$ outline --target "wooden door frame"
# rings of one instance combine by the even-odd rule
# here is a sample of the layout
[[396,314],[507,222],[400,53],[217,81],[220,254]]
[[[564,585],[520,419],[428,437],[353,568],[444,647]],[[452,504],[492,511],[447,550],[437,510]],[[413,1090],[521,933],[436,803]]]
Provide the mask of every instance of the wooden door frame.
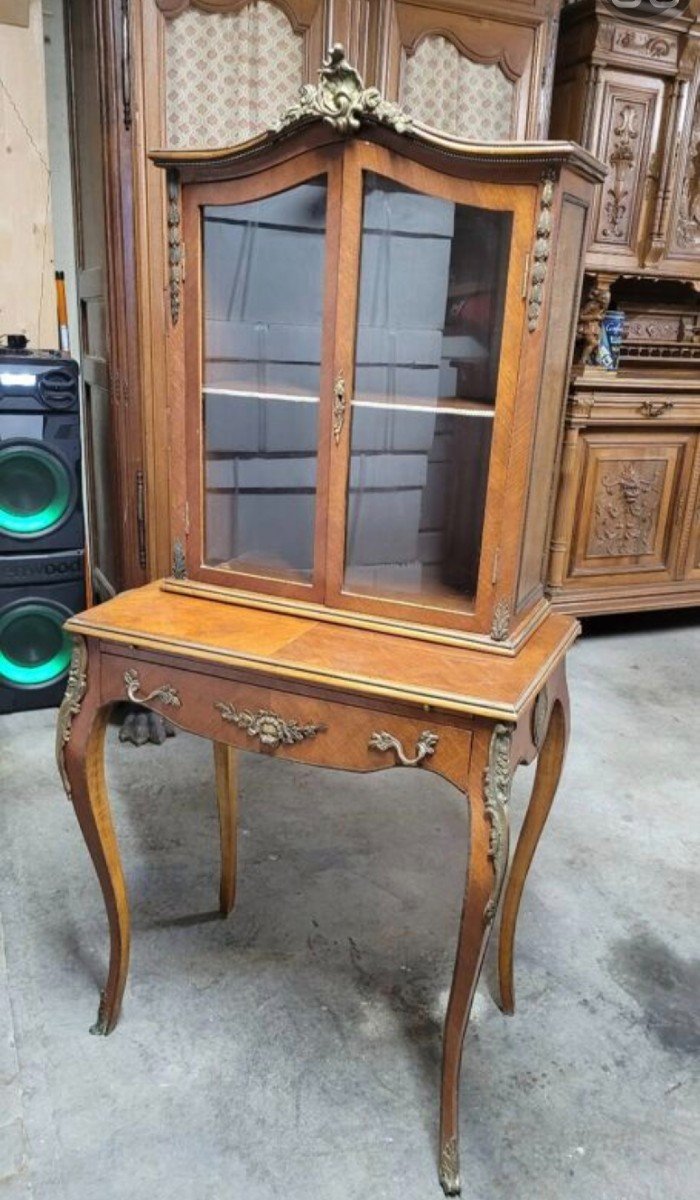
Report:
[[[179,384],[171,395],[175,427],[185,431],[185,455],[174,455],[171,491],[175,494],[186,480],[185,504],[189,515],[186,537],[187,577],[203,583],[240,589],[253,588],[256,592],[323,604],[326,583],[327,505],[332,414],[335,321],[340,229],[343,145],[307,151],[273,167],[226,182],[189,184],[184,190],[183,203],[184,240],[188,248],[188,263],[184,289],[184,346],[180,346],[180,363],[175,374]],[[207,566],[204,561],[204,446],[202,408],[203,317],[201,212],[205,205],[231,205],[265,198],[295,187],[323,175],[328,182],[326,216],[321,362],[320,366],[313,577],[310,584],[299,584],[281,576],[264,575]]]
[[[124,21],[121,0],[95,0],[94,11],[97,57],[96,68],[101,112],[102,159],[94,168],[101,171],[104,191],[106,352],[108,368],[105,383],[108,395],[113,474],[112,509],[110,516],[115,542],[116,578],[108,581],[94,564],[101,590],[108,592],[141,585],[148,579],[148,552],[146,534],[146,481],[143,468],[143,444],[138,343],[136,264],[133,221],[132,116],[128,85],[128,46],[121,40],[129,25]],[[81,222],[78,198],[78,172],[75,144],[76,131],[72,60],[73,52],[69,5],[65,10],[72,167],[77,231]],[[89,460],[86,464],[86,479],[92,469]],[[83,444],[89,454],[86,437]],[[89,515],[91,498],[87,497]]]
[[[348,409],[340,445],[330,445],[331,470],[327,606],[351,614],[380,617],[411,626],[415,624],[488,634],[493,616],[493,561],[501,541],[500,525],[507,506],[508,484],[516,491],[523,486],[510,455],[510,445],[520,410],[533,404],[525,389],[518,396],[520,369],[525,369],[527,356],[522,350],[526,333],[526,306],[522,289],[524,265],[531,246],[536,189],[450,175],[416,160],[408,146],[406,156],[399,158],[386,147],[358,139],[346,147],[343,188],[344,220],[341,253],[349,263],[339,295],[336,324],[341,334],[336,352],[335,374],[345,377]],[[349,476],[356,338],[362,231],[362,173],[369,170],[432,196],[495,211],[511,212],[513,218],[503,299],[503,319],[495,409],[476,592],[470,611],[433,606],[417,597],[412,601],[347,592],[343,587],[347,509],[347,484]],[[499,567],[512,583],[516,563],[503,561]],[[518,363],[514,372],[509,365]]]

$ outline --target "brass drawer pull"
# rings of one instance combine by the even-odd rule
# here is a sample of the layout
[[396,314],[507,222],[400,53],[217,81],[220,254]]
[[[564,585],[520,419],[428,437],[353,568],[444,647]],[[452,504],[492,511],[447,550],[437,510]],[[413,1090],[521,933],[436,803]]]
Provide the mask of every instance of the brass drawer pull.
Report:
[[434,754],[439,738],[437,734],[430,731],[423,731],[417,743],[415,757],[411,758],[407,757],[399,740],[392,735],[385,731],[373,732],[369,741],[369,748],[381,752],[393,750],[400,765],[408,767],[417,766],[426,758]]
[[247,710],[237,710],[232,704],[217,701],[213,706],[220,712],[222,719],[246,731],[251,738],[258,738],[262,745],[275,749],[281,745],[292,745],[314,737],[328,728],[324,725],[302,725],[294,720],[286,720],[279,715],[269,710],[259,710],[255,713]]
[[131,702],[144,705],[154,700],[159,700],[166,706],[180,708],[182,703],[178,692],[171,684],[165,684],[155,689],[146,696],[142,697],[137,694],[141,687],[138,674],[135,670],[125,672],[123,677],[126,688],[127,697]]
[[644,416],[648,418],[655,418],[661,415],[664,411],[673,409],[674,403],[669,401],[655,402],[647,400],[638,405],[638,411]]

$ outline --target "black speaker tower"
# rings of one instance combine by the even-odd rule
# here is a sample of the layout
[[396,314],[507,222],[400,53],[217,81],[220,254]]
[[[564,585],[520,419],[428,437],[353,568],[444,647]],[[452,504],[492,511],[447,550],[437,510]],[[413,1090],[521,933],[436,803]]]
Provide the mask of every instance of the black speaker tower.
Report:
[[84,573],[84,529],[81,484],[81,457],[78,364],[56,351],[27,351],[14,346],[0,349],[0,713],[58,705],[65,689],[70,657],[70,641],[62,628],[64,620],[85,606]]

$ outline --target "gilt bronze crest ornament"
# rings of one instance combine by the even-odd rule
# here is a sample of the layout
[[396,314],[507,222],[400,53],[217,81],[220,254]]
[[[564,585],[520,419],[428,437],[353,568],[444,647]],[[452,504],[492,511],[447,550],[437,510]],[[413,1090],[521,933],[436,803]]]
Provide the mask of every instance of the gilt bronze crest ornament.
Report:
[[404,133],[411,125],[411,118],[399,105],[385,100],[376,87],[365,88],[361,76],[345,57],[344,46],[337,44],[332,47],[319,72],[319,81],[317,85],[307,84],[301,88],[299,101],[284,112],[274,128],[276,133],[304,120],[321,118],[341,134],[357,133],[363,122],[374,122],[388,126],[398,133]]

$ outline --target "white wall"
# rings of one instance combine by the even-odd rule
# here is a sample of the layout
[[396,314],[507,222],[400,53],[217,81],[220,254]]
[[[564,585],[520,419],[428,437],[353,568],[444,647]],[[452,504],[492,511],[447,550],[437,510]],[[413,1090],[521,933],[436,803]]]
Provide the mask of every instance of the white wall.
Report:
[[64,13],[64,0],[45,0],[43,14],[49,162],[51,170],[51,187],[55,269],[65,271],[71,350],[73,357],[79,360],[80,355],[75,258],[75,237],[69,135],[68,99]]
[[0,23],[0,335],[17,332],[26,334],[35,347],[56,347],[57,339],[51,207],[51,188],[48,146],[41,0],[30,0],[28,28]]

